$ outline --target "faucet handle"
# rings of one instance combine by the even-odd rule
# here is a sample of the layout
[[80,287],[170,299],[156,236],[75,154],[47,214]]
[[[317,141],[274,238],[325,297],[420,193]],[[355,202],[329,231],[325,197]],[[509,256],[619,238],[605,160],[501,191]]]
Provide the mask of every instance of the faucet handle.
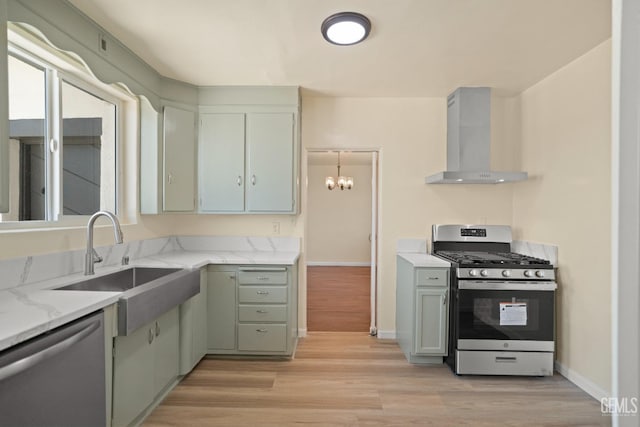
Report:
[[97,253],[95,249],[91,249],[93,250],[93,262],[95,263],[99,263],[103,261],[103,258]]

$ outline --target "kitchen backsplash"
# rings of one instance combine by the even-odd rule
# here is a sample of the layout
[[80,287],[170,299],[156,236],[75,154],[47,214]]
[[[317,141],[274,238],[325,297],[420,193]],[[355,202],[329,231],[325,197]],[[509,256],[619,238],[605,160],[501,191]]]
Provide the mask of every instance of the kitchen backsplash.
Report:
[[533,242],[523,241],[513,241],[511,245],[511,250],[514,252],[543,259],[549,260],[556,268],[558,264],[558,248],[557,246]]
[[[120,245],[116,245],[97,247],[96,251],[104,260],[96,265],[94,270],[99,274],[101,269],[108,267],[113,267],[121,264],[123,257],[128,256],[130,262],[143,258],[159,254],[177,251],[220,251],[243,252],[295,252],[300,250],[300,238],[276,237],[206,236],[181,236],[125,242]],[[0,260],[0,290],[13,288],[55,278],[83,272],[84,268],[85,250],[72,251],[2,260]]]

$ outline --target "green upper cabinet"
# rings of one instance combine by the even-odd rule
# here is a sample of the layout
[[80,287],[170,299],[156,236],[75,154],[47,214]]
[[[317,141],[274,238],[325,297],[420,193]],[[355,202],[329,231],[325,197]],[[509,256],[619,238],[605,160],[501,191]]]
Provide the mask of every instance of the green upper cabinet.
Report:
[[239,113],[200,114],[199,150],[200,176],[200,210],[204,212],[242,212],[245,208],[244,200],[245,190],[245,114]]
[[297,179],[295,175],[295,114],[287,112],[268,113],[201,113],[200,118],[199,147],[200,193],[200,211],[210,213],[293,213],[296,206],[295,194]]
[[288,213],[292,212],[295,206],[294,191],[295,187],[294,166],[294,115],[290,113],[254,113],[247,115],[246,126],[246,138],[247,144],[246,167],[248,182],[246,188],[246,210],[253,213],[266,212],[279,212]]
[[200,122],[198,151],[199,187],[199,213],[275,214],[297,214],[299,159],[299,96],[297,87],[213,87],[200,89]]
[[164,110],[164,128],[163,132],[164,140],[164,154],[163,210],[169,212],[190,212],[195,210],[195,159],[196,137],[195,133],[196,113],[189,111],[166,106]]

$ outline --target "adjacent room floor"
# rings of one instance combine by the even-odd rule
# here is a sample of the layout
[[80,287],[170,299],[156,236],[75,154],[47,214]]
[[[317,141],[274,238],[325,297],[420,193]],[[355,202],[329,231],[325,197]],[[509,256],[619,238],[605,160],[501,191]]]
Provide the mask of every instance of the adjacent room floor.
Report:
[[394,340],[381,340],[364,333],[315,332],[300,340],[294,360],[229,360],[207,357],[167,397],[146,421],[145,426],[277,426],[301,424],[336,426],[405,426],[409,425],[456,426],[610,426],[610,418],[601,414],[600,403],[559,375],[541,378],[483,377],[457,377],[444,365],[427,367],[411,365],[406,360]]
[[371,319],[370,312],[370,267],[326,266],[309,266],[307,270],[307,331],[364,332],[369,332]]

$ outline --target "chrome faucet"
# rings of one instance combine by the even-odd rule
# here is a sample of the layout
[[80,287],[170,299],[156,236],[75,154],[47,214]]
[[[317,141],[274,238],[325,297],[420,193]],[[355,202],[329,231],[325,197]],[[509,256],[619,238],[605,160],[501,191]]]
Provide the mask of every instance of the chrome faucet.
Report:
[[98,211],[90,217],[87,227],[87,249],[85,257],[85,275],[94,275],[94,263],[102,262],[102,258],[97,253],[93,247],[93,230],[94,224],[98,217],[105,216],[111,220],[114,228],[114,234],[116,244],[123,244],[123,234],[118,219],[113,213],[106,211]]

